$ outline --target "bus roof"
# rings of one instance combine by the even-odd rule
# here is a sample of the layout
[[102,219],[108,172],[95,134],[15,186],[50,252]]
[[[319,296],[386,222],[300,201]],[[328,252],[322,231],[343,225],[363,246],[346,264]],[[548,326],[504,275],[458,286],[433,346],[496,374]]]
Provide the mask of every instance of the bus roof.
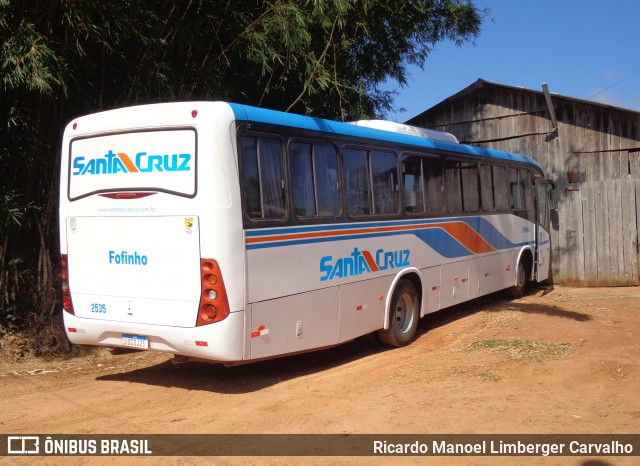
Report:
[[329,120],[244,105],[229,103],[237,121],[242,121],[271,124],[338,135],[380,140],[393,143],[425,148],[481,157],[488,157],[530,164],[542,169],[541,165],[531,157],[497,150],[427,138],[400,132],[395,132]]

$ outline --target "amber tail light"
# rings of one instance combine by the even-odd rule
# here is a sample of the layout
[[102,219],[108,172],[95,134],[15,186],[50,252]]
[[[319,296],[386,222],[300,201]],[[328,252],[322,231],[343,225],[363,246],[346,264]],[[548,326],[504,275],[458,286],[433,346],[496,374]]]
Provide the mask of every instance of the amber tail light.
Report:
[[229,314],[229,306],[225,287],[220,268],[217,262],[212,259],[201,259],[201,294],[197,319],[196,326],[200,326],[218,322],[226,318]]

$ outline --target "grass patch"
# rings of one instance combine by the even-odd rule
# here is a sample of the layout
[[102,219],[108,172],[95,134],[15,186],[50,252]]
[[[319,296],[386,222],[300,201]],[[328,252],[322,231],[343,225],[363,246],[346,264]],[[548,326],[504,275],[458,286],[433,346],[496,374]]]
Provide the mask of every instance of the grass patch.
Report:
[[571,345],[564,343],[534,342],[526,340],[516,339],[512,340],[502,339],[487,339],[477,341],[468,346],[468,351],[481,350],[506,355],[509,359],[516,360],[522,360],[543,361],[553,359],[559,359],[563,357],[572,349]]
[[483,371],[473,374],[474,376],[475,377],[483,380],[497,382],[503,379],[503,377],[496,374],[490,371]]

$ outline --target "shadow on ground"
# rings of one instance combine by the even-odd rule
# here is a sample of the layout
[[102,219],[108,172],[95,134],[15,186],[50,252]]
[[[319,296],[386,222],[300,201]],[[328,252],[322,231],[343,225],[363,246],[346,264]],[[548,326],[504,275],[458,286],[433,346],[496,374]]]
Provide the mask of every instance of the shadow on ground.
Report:
[[[179,363],[168,361],[155,365],[124,372],[99,376],[96,380],[147,384],[150,385],[233,394],[249,393],[286,381],[331,369],[384,352],[395,350],[382,347],[374,338],[368,336],[333,348],[232,367],[227,367],[217,364],[195,362]],[[421,334],[482,311],[498,312],[506,310],[514,310],[526,313],[536,313],[583,322],[592,319],[586,314],[566,310],[556,306],[502,299],[499,293],[484,297],[428,315],[420,320],[419,333]]]

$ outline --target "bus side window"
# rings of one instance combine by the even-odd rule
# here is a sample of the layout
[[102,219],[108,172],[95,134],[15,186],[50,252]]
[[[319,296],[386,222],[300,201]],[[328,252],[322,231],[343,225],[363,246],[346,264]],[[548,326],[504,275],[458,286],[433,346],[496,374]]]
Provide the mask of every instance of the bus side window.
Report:
[[509,203],[509,192],[507,185],[506,167],[499,165],[493,165],[492,167],[495,207],[496,210],[503,211],[508,210],[510,206]]
[[446,164],[447,195],[449,210],[454,213],[469,212],[475,212],[479,211],[480,201],[478,187],[478,175],[476,163],[452,160],[448,160]]
[[484,164],[480,166],[481,191],[482,205],[483,210],[487,212],[495,210],[494,195],[494,186],[492,174],[492,166]]
[[404,159],[402,163],[403,197],[405,211],[409,213],[420,213],[424,212],[424,182],[422,174],[422,157],[412,156]]
[[311,217],[316,215],[313,176],[313,166],[311,144],[305,143],[294,143],[290,145],[289,153],[290,158],[293,206],[295,215],[301,217]]
[[374,213],[379,214],[390,214],[397,213],[399,205],[399,200],[397,188],[397,166],[395,153],[390,152],[370,151],[370,164],[372,173],[371,178],[373,182],[374,202]]
[[462,194],[461,175],[458,161],[447,160],[446,165],[446,190],[447,204],[450,212],[457,213],[462,211]]
[[423,174],[425,182],[426,199],[425,206],[425,212],[430,213],[441,213],[445,211],[444,194],[444,173],[441,159],[437,158],[423,158]]
[[441,158],[414,156],[410,156],[403,159],[403,196],[406,213],[440,213],[444,212],[444,175]]
[[370,176],[369,175],[369,163],[366,150],[357,149],[346,149],[344,152],[344,170],[347,212],[352,215],[367,215],[373,213],[372,206],[372,193]]
[[393,214],[398,213],[399,203],[397,163],[395,153],[382,151],[348,148],[344,150],[344,180],[347,211],[350,215]]
[[340,203],[337,173],[337,154],[334,147],[326,144],[316,144],[296,142],[290,145],[290,156],[293,202],[294,212],[297,217],[307,218],[314,217],[337,217],[340,213]]
[[244,189],[244,196],[246,212],[249,218],[258,219],[262,217],[261,201],[260,194],[260,184],[258,168],[257,151],[257,139],[252,137],[244,137],[242,140],[242,174]]
[[535,220],[534,197],[532,180],[531,179],[531,175],[528,169],[519,168],[520,177],[524,187],[524,196],[525,206],[526,212],[523,214],[525,218],[532,222],[536,221]]
[[510,208],[513,210],[520,210],[524,209],[524,186],[520,181],[517,168],[509,168],[509,182]]
[[533,203],[533,193],[529,171],[526,169],[509,168],[510,203],[511,208],[516,215],[531,221],[535,221],[535,213]]
[[286,217],[286,205],[284,185],[284,176],[282,146],[279,140],[273,138],[245,136],[242,142],[242,161],[245,207],[248,217],[252,219],[281,219]]
[[340,216],[340,200],[338,184],[338,172],[337,153],[335,147],[325,144],[314,144],[314,163],[315,183],[317,203],[317,210],[316,215],[321,217]]
[[477,165],[472,162],[460,162],[461,174],[461,183],[463,194],[463,212],[477,212],[480,208],[480,204],[478,180],[478,174]]

